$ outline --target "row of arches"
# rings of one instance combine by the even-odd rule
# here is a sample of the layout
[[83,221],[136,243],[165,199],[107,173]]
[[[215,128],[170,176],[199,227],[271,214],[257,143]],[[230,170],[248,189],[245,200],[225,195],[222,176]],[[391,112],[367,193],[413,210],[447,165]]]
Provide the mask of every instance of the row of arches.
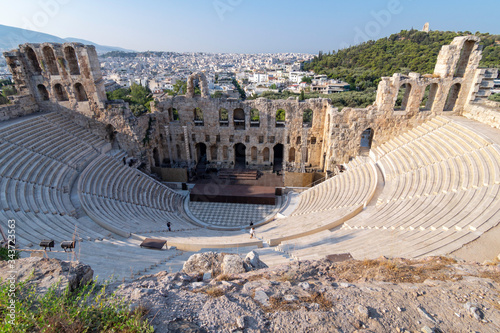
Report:
[[[246,118],[245,111],[241,108],[237,108],[233,110],[233,125],[236,130],[246,130]],[[222,127],[229,127],[229,111],[225,108],[221,108],[218,110],[219,116],[219,125]],[[250,111],[250,127],[260,127],[260,113],[258,109],[252,108]],[[196,107],[193,111],[193,119],[196,126],[204,126],[204,118],[202,108]],[[303,113],[302,119],[303,123],[303,127],[311,127],[313,122],[313,117],[314,113],[312,109],[306,109]],[[276,118],[276,127],[285,127],[286,111],[283,109],[278,109],[275,114]],[[170,121],[179,121],[179,114],[177,109],[170,107],[168,111]]]
[[[241,143],[237,143],[233,146],[234,150],[234,164],[235,168],[245,168],[248,163],[257,163],[259,154],[258,148],[254,146],[250,147],[250,153],[248,156],[246,144]],[[284,148],[283,144],[276,144],[273,148],[273,166],[280,169],[283,161],[283,152]],[[206,161],[207,159],[207,148],[206,144],[200,142],[195,145],[197,162]],[[271,151],[269,147],[265,147],[261,150],[260,154],[264,163],[270,162],[270,153]],[[213,160],[219,160],[218,152],[218,148],[215,144],[210,147],[210,158]],[[228,146],[222,146],[222,159],[227,161],[229,158]],[[250,161],[246,161],[248,157]],[[180,151],[178,148],[178,154]]]
[[[438,91],[443,88],[436,83],[432,83],[427,85],[420,99],[419,105],[420,111],[428,111],[432,110]],[[403,94],[399,94],[395,101],[394,110],[399,111],[408,111],[408,104],[412,95],[412,91],[413,89],[412,84],[407,82],[402,84],[400,90],[403,89],[404,93]],[[450,88],[444,106],[443,111],[453,111],[461,89],[461,83],[454,83]]]
[[64,58],[55,59],[56,57],[53,48],[49,46],[44,46],[42,49],[43,63],[39,60],[34,50],[28,46],[25,51],[32,70],[37,75],[42,75],[42,66],[43,70],[51,75],[60,75],[58,63],[65,70],[67,69],[70,75],[80,75],[80,69],[75,49],[71,46],[64,47],[63,52]]
[[[58,83],[53,86],[53,92],[55,97],[57,101],[68,101],[69,99],[68,94],[66,90],[62,85]],[[76,83],[73,87],[75,97],[78,102],[88,101],[88,97],[84,87],[81,83]],[[46,101],[50,100],[50,96],[47,89],[45,85],[39,84],[37,87],[39,95],[42,101]]]

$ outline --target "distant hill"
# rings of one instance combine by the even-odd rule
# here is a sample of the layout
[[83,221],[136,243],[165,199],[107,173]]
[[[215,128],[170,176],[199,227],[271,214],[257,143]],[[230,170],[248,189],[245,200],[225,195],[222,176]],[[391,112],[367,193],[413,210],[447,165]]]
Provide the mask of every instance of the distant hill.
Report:
[[49,42],[54,43],[77,42],[87,45],[94,45],[98,53],[100,54],[113,51],[131,51],[118,47],[104,46],[85,40],[74,38],[62,38],[52,35],[29,30],[18,28],[2,25],[0,25],[0,51],[8,51],[17,48],[20,44],[29,43],[38,43]]
[[[454,37],[472,34],[468,32],[452,32],[432,31],[428,33],[411,29],[413,30],[404,30],[399,33],[374,41],[370,41],[354,46],[327,54],[320,54],[309,63],[305,65],[306,69],[311,70],[318,74],[327,74],[330,78],[340,79],[348,82],[352,88],[357,87],[362,90],[369,88],[376,87],[382,76],[389,76],[398,72],[405,74],[415,72],[423,74],[432,73],[434,69],[438,54],[442,46],[451,43]],[[500,68],[500,35],[492,35],[479,32],[475,34],[481,38],[481,43],[484,47],[482,60],[479,66],[486,67],[495,67]]]

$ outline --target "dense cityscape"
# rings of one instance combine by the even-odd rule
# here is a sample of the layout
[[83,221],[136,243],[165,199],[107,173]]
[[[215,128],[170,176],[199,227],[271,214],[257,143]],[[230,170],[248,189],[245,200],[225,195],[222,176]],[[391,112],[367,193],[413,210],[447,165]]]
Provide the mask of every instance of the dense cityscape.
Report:
[[205,73],[211,95],[238,98],[239,94],[236,83],[243,88],[247,96],[259,96],[265,91],[287,90],[297,93],[303,90],[319,92],[327,94],[340,91],[348,90],[348,84],[337,80],[330,80],[325,76],[315,76],[313,72],[303,71],[304,63],[310,61],[314,56],[309,54],[291,53],[261,54],[228,54],[152,52],[136,54],[116,52],[100,56],[102,70],[108,91],[121,87],[129,88],[133,83],[147,86],[153,93],[162,93],[166,91],[173,91],[178,81],[184,82],[191,73],[200,71]]

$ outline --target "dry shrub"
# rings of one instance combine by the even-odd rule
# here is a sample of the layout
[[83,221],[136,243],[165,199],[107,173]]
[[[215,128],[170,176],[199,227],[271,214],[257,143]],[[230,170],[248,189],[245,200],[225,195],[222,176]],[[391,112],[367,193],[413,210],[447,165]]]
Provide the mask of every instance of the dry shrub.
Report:
[[285,300],[280,296],[271,296],[269,299],[269,303],[270,305],[266,307],[263,307],[264,311],[268,312],[285,311],[294,311],[299,309],[300,307],[300,303],[297,299],[297,301],[292,301],[290,302]]
[[329,272],[329,275],[339,280],[344,280],[350,282],[355,282],[361,280],[375,280],[396,283],[420,283],[428,279],[440,280],[444,281],[449,280],[460,280],[461,276],[454,273],[447,267],[457,262],[454,259],[445,257],[434,257],[420,260],[400,259],[385,259],[385,258],[373,260],[366,259],[362,261],[354,261],[354,260],[338,263],[332,266]]
[[236,279],[235,277],[229,274],[221,274],[217,276],[215,280],[218,281],[231,281]]
[[307,297],[303,297],[300,299],[304,302],[311,303],[315,303],[319,305],[322,310],[328,310],[332,308],[333,304],[329,299],[325,297],[323,293],[315,292],[313,294]]
[[220,297],[224,295],[225,294],[223,290],[221,288],[213,286],[210,286],[200,291],[211,297]]

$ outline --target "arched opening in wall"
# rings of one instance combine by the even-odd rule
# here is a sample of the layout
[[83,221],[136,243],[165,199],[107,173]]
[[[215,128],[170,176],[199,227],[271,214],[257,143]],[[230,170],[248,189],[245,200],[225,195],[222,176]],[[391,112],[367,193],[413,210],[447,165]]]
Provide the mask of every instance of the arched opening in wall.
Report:
[[307,147],[305,147],[303,151],[304,153],[304,162],[307,163],[309,162],[309,152]]
[[291,163],[295,162],[295,148],[291,147],[289,151],[288,162]]
[[439,87],[437,83],[432,83],[426,87],[422,100],[420,104],[420,110],[423,111],[428,111],[432,110],[436,95]]
[[238,108],[234,110],[233,118],[235,131],[236,130],[245,130],[245,114],[243,109],[239,108]]
[[73,47],[69,46],[66,46],[64,50],[65,59],[66,59],[69,68],[70,74],[71,75],[80,75],[80,70],[76,53]]
[[196,151],[197,163],[205,164],[207,161],[207,148],[206,144],[202,143],[198,143],[195,145]]
[[410,83],[405,83],[400,87],[394,108],[395,111],[403,111],[407,109],[408,102],[411,94],[412,87]]
[[449,91],[445,106],[443,111],[452,111],[455,107],[461,88],[461,84],[459,83],[454,83],[456,84],[452,85]]
[[160,158],[159,154],[158,149],[156,146],[153,150],[153,156],[155,167],[160,167],[161,165]]
[[313,119],[313,110],[310,109],[306,109],[303,113],[303,127],[312,127]]
[[362,148],[371,149],[374,132],[371,128],[368,128],[363,131],[361,136],[360,145]]
[[75,95],[78,102],[88,101],[88,97],[84,88],[82,84],[80,83],[76,83],[74,86]]
[[282,170],[283,160],[283,152],[284,148],[283,144],[276,144],[273,148],[274,157],[273,158],[273,170],[276,171],[280,171]]
[[177,160],[180,160],[181,158],[181,149],[179,145],[177,143],[176,148]]
[[196,107],[193,113],[195,126],[202,126],[204,125],[203,116],[203,111],[198,107]]
[[223,158],[226,162],[229,159],[228,148],[227,146],[223,146]]
[[70,75],[80,75],[80,69],[77,56],[74,48],[70,46],[68,46],[64,48],[64,58],[66,65]]
[[43,53],[46,64],[48,68],[49,73],[52,75],[59,75],[59,71],[57,65],[56,59],[52,48],[46,45],[43,49]]
[[246,147],[243,143],[238,143],[234,145],[235,157],[235,168],[242,169],[246,168]]
[[252,108],[250,112],[250,127],[259,127],[260,125],[260,117],[259,110],[255,108]]
[[54,86],[54,90],[56,98],[59,101],[68,101],[68,96],[64,88],[61,84],[55,84]]
[[34,51],[31,47],[27,47],[26,50],[26,54],[29,61],[31,65],[32,69],[36,75],[40,75],[42,71],[40,67],[40,65],[36,55]]
[[251,156],[252,162],[257,162],[257,160],[258,152],[256,147],[252,147],[251,150]]
[[38,88],[38,92],[42,101],[48,101],[49,99],[49,95],[47,90],[45,86],[41,84],[40,84],[36,87]]
[[116,133],[114,128],[111,124],[107,124],[105,128],[106,136],[105,135],[106,140],[113,144],[115,140],[116,136]]
[[455,77],[463,77],[466,71],[472,52],[473,49],[475,45],[475,41],[470,40],[465,42],[462,48],[460,58],[457,64],[457,67],[455,73]]
[[179,121],[179,114],[177,109],[172,107],[168,109],[168,112],[169,118],[171,122],[175,121]]
[[296,139],[296,145],[300,145],[301,143],[301,136],[298,136]]
[[264,148],[262,152],[263,156],[263,161],[265,162],[269,162],[270,156],[270,152],[269,148],[265,147],[267,148]]
[[285,127],[285,125],[286,113],[284,109],[278,109],[276,112],[276,123],[275,121],[276,127]]
[[219,125],[222,127],[228,127],[229,122],[228,121],[228,110],[224,108],[220,108],[219,111]]
[[210,158],[212,162],[218,160],[218,149],[216,145],[212,145],[210,148]]

